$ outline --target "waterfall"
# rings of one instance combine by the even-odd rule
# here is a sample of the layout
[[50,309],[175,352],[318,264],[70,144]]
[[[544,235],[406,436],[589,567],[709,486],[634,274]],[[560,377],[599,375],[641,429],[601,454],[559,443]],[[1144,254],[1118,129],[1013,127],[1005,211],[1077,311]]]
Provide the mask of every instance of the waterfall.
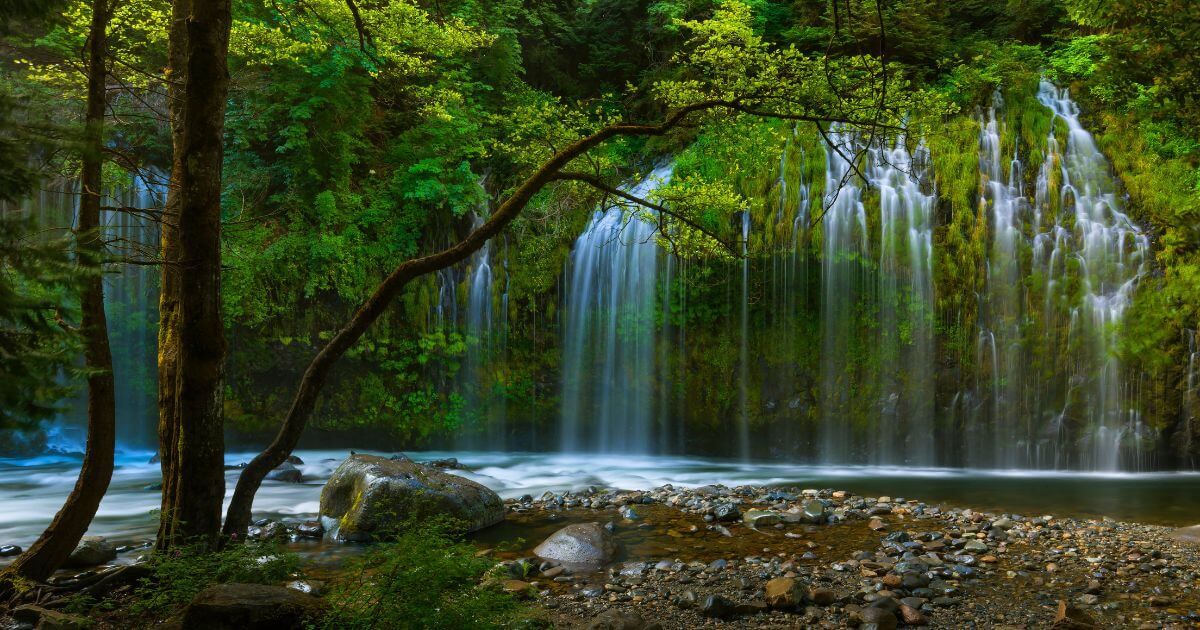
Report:
[[[827,147],[824,212],[820,225],[823,232],[821,334],[821,419],[818,442],[820,459],[825,462],[935,465],[933,286],[932,233],[936,197],[924,182],[930,156],[923,144],[911,152],[902,138],[891,144],[877,139],[867,147],[863,174],[879,196],[878,239],[875,252],[861,180],[849,160],[859,140],[838,130],[832,134],[833,146]],[[877,313],[874,323],[863,321],[865,314]],[[877,357],[878,364],[863,368],[869,357]],[[874,370],[874,376],[863,376],[866,370]]]
[[[505,423],[503,398],[493,403],[490,389],[494,379],[491,373],[495,353],[503,346],[502,321],[498,322],[493,308],[494,280],[492,257],[495,243],[490,241],[470,256],[465,274],[467,285],[467,299],[464,331],[466,350],[460,377],[460,388],[464,393],[466,418],[482,427],[474,427],[463,432],[459,445],[469,448],[502,451],[506,450],[507,430]],[[473,218],[472,230],[478,229],[485,221],[484,215],[476,213]],[[507,290],[501,294],[500,320],[507,311]]]
[[1003,113],[1004,100],[997,90],[986,113],[979,117],[980,133],[979,148],[981,213],[990,218],[992,236],[987,260],[985,278],[986,288],[981,317],[980,343],[988,346],[987,361],[976,362],[980,369],[987,366],[991,373],[992,416],[990,425],[977,427],[970,435],[968,449],[972,464],[1008,468],[1030,465],[1031,448],[1028,421],[1031,411],[1023,399],[1024,389],[1022,379],[1028,362],[1022,346],[1025,295],[1022,289],[1021,246],[1025,243],[1021,228],[1030,209],[1022,189],[1022,165],[1015,152],[1005,163],[1001,148],[1002,123],[997,116]]
[[822,274],[822,290],[821,421],[819,433],[819,459],[828,462],[852,462],[849,418],[853,376],[848,358],[850,353],[850,339],[856,334],[853,322],[855,303],[866,281],[859,262],[868,256],[868,236],[865,209],[861,200],[861,190],[846,151],[853,151],[850,135],[837,129],[831,135],[835,145],[826,147],[825,197],[823,201],[824,212],[821,222],[823,237]]
[[878,464],[935,465],[934,426],[934,345],[933,312],[934,304],[932,238],[936,194],[923,189],[929,157],[923,143],[911,153],[901,137],[891,148],[880,142],[870,149],[868,178],[879,193],[880,223],[878,288],[880,369],[879,378],[880,412],[875,420],[873,458]]
[[[1132,406],[1116,352],[1118,328],[1144,269],[1149,240],[1120,209],[1108,163],[1079,121],[1079,107],[1071,100],[1068,92],[1043,80],[1037,97],[1068,129],[1065,152],[1053,156],[1060,169],[1059,207],[1053,218],[1055,235],[1050,261],[1072,259],[1081,296],[1073,308],[1081,355],[1071,379],[1082,382],[1087,396],[1085,429],[1091,446],[1083,461],[1086,467],[1098,470],[1118,470],[1121,466],[1121,450],[1126,439],[1137,440],[1145,430],[1136,411]],[[1045,268],[1047,282],[1067,283],[1068,264]],[[1050,134],[1054,151],[1060,146],[1052,127]],[[1039,182],[1039,189],[1050,186]]]
[[1185,382],[1185,388],[1182,400],[1181,419],[1181,425],[1183,429],[1183,441],[1182,450],[1184,462],[1192,468],[1196,468],[1196,463],[1192,455],[1195,436],[1195,426],[1200,416],[1200,366],[1200,343],[1196,329],[1186,329],[1185,333],[1188,349],[1188,355]]
[[[1007,162],[1002,154],[1004,101],[997,92],[987,112],[979,116],[980,209],[990,220],[991,241],[987,260],[985,293],[981,302],[979,372],[990,371],[990,404],[966,437],[971,464],[999,468],[1079,468],[1111,471],[1140,465],[1139,445],[1147,431],[1132,403],[1132,385],[1125,380],[1117,354],[1119,327],[1144,268],[1149,240],[1121,210],[1109,164],[1079,120],[1079,109],[1066,92],[1043,80],[1036,98],[1052,115],[1043,160],[1037,175],[1031,200],[1024,190],[1025,172],[1015,147]],[[1065,139],[1055,127],[1067,129]]]
[[[659,246],[656,241],[657,226],[638,216],[645,210],[622,202],[596,211],[587,228],[575,242],[566,271],[561,413],[562,448],[567,451],[591,450],[605,452],[644,453],[653,452],[654,393],[658,265]],[[656,169],[628,192],[642,199],[669,180],[673,167],[665,166]]]
[[[119,447],[129,449],[154,449],[157,443],[156,371],[159,267],[149,263],[159,258],[159,229],[157,217],[166,203],[166,176],[149,170],[145,176],[134,176],[128,184],[104,191],[102,207],[122,210],[103,212],[102,219],[113,261],[105,270],[105,302],[116,392],[117,438]],[[61,235],[75,226],[80,194],[78,182],[69,178],[44,181],[37,194],[17,206],[30,213],[40,228]],[[49,449],[82,453],[86,436],[86,400],[82,393],[73,400],[65,401],[69,407],[63,414],[43,426],[43,439]]]
[[751,227],[750,212],[744,209],[741,216],[742,258],[742,286],[740,319],[741,325],[739,355],[739,390],[740,418],[738,430],[738,445],[740,458],[747,462],[750,458],[750,439],[748,409],[748,363],[749,279],[749,240]]

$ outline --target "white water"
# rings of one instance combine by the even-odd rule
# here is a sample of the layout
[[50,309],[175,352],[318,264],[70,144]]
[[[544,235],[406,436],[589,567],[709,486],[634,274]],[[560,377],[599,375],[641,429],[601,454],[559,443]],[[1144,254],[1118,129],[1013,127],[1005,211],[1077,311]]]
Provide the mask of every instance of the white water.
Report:
[[[1188,356],[1185,380],[1185,388],[1181,413],[1181,421],[1184,433],[1183,437],[1182,452],[1190,454],[1196,435],[1196,425],[1200,418],[1200,343],[1196,329],[1189,329],[1185,331],[1185,336],[1188,347]],[[1189,459],[1187,463],[1194,470],[1197,466],[1197,462]]]
[[854,307],[867,281],[861,264],[869,255],[866,211],[861,199],[861,188],[849,160],[853,158],[854,144],[848,134],[836,131],[830,135],[836,147],[826,147],[826,163],[824,211],[820,226],[823,233],[822,266],[822,289],[821,420],[818,443],[820,461],[831,463],[861,460],[851,454],[851,434],[849,406],[852,398],[854,375],[845,359],[851,354],[849,344],[855,334]]
[[[417,461],[454,457],[472,470],[454,471],[491,488],[505,498],[587,488],[652,489],[668,483],[681,488],[719,483],[731,487],[744,484],[836,488],[937,501],[942,500],[958,505],[1031,514],[1074,512],[1177,523],[1200,522],[1200,503],[1178,501],[1196,490],[1200,473],[1126,474],[1050,473],[1043,471],[985,471],[907,467],[814,466],[685,457],[466,452],[408,452]],[[41,532],[69,492],[79,471],[77,457],[45,457],[33,459],[0,461],[0,544],[29,545]],[[121,452],[111,486],[88,533],[107,536],[119,544],[136,544],[154,537],[160,492],[148,488],[159,481],[159,464],[148,464],[150,452]],[[256,496],[253,514],[294,522],[313,519],[319,510],[320,488],[349,452],[344,450],[299,450],[305,482],[300,484],[266,481]],[[226,507],[240,470],[226,472]],[[247,461],[254,453],[232,453],[225,458],[229,465]],[[1097,483],[1104,483],[1104,492],[1096,490]]]
[[892,147],[876,146],[871,149],[868,176],[872,187],[879,191],[880,229],[878,288],[879,349],[883,358],[879,371],[881,403],[878,420],[873,428],[875,443],[870,445],[874,464],[936,465],[934,410],[934,302],[932,238],[936,194],[924,185],[929,161],[928,151],[922,144],[910,151],[901,138]]
[[[602,452],[653,453],[654,421],[658,406],[653,395],[657,371],[655,358],[659,247],[656,240],[657,226],[639,217],[644,210],[624,202],[596,211],[585,232],[576,240],[565,274],[567,281],[563,319],[564,335],[562,366],[561,447],[566,452],[587,450]],[[656,168],[648,177],[628,190],[631,195],[644,199],[671,178],[671,165]]]
[[[934,414],[934,344],[933,227],[936,196],[924,179],[930,158],[923,144],[911,150],[902,139],[890,145],[878,140],[867,148],[863,169],[870,189],[878,194],[879,234],[873,249],[862,180],[849,163],[858,141],[839,131],[831,136],[837,149],[826,149],[826,193],[823,218],[822,287],[821,420],[818,443],[821,462],[927,466],[937,463]],[[879,365],[863,366],[850,362],[853,356],[879,356]],[[852,419],[867,409],[863,425],[855,427]],[[873,321],[865,328],[860,320],[873,310]],[[855,352],[856,346],[868,348],[867,352]]]
[[[507,290],[501,291],[498,313],[494,307],[494,276],[492,258],[496,243],[493,239],[471,256],[466,269],[467,303],[464,334],[466,347],[465,357],[459,376],[459,389],[463,392],[467,425],[459,430],[458,446],[502,451],[507,449],[507,426],[503,396],[491,396],[491,388],[496,379],[492,371],[495,362],[504,351],[504,327],[507,310]],[[485,220],[483,216],[476,214],[471,229],[477,229]]]

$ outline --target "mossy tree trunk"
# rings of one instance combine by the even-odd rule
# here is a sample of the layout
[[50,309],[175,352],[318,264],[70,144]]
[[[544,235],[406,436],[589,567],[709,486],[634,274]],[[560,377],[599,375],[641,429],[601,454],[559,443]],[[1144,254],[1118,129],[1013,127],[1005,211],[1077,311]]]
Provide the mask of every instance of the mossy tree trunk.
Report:
[[159,361],[159,436],[164,488],[157,545],[161,549],[184,544],[215,545],[219,533],[224,492],[223,393],[223,366],[226,350],[221,309],[220,276],[221,195],[224,121],[229,78],[226,60],[231,23],[230,0],[173,0],[169,49],[170,113],[174,155],[163,241],[163,276],[160,303]]

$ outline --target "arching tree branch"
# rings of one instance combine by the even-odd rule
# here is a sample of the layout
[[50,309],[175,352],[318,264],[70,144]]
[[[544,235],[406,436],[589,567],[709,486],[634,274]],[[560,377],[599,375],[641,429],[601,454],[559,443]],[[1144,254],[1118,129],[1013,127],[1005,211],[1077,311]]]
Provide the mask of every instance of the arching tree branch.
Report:
[[701,233],[713,240],[735,257],[742,257],[741,252],[732,244],[722,239],[719,235],[686,216],[667,207],[636,196],[609,184],[599,177],[591,174],[578,172],[560,172],[555,175],[554,179],[561,181],[574,181],[584,183],[598,190],[668,216]]

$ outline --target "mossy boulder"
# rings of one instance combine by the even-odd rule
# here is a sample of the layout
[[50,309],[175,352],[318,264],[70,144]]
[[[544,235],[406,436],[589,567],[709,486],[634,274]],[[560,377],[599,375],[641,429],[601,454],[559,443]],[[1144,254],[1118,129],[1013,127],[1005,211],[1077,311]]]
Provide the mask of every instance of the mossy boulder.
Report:
[[379,538],[409,519],[421,520],[441,515],[450,516],[463,522],[470,532],[482,529],[504,520],[505,508],[499,496],[488,488],[471,480],[405,459],[390,459],[370,455],[354,454],[339,466],[322,490],[320,501],[321,520],[329,534],[336,539],[361,542]]
[[317,597],[287,587],[271,585],[230,583],[211,586],[199,593],[185,609],[179,626],[184,630],[297,630],[309,627],[308,623],[321,617],[325,609],[324,603]]

